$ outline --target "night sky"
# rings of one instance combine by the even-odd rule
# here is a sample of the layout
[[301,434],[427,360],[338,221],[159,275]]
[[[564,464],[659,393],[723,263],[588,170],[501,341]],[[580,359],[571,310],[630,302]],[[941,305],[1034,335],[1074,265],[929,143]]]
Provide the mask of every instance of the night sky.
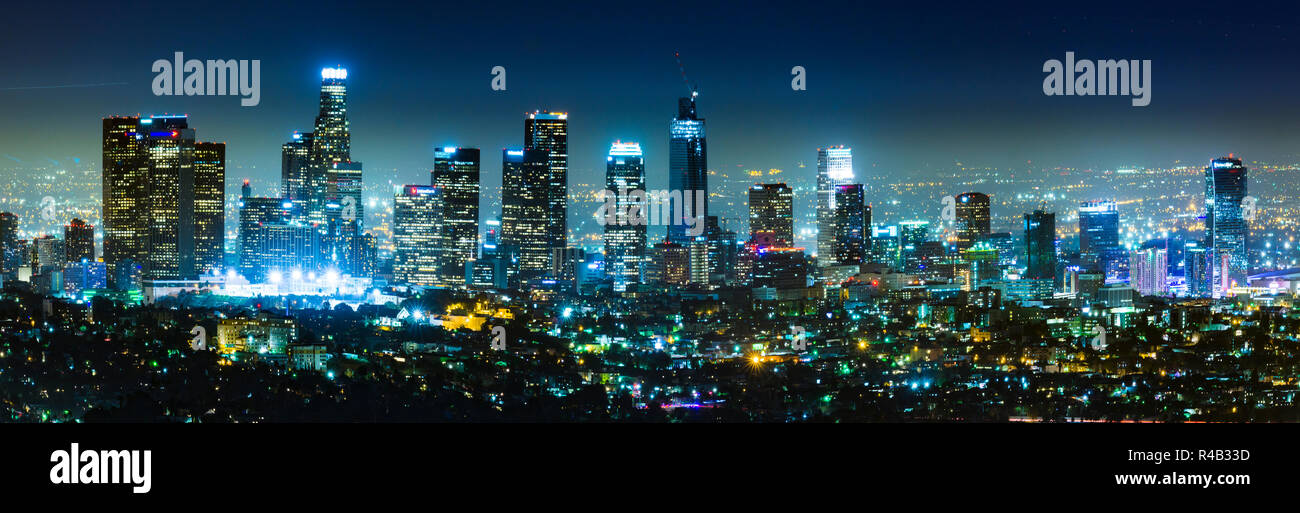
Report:
[[[0,42],[0,154],[26,161],[78,157],[99,162],[100,117],[117,114],[188,113],[200,140],[228,141],[229,182],[252,175],[264,184],[278,176],[280,146],[294,130],[310,130],[317,107],[320,68],[337,64],[349,69],[353,159],[365,163],[368,181],[426,182],[435,147],[448,144],[484,148],[484,185],[500,182],[499,148],[522,145],[523,113],[538,108],[569,111],[571,183],[600,181],[609,143],[618,138],[643,142],[651,186],[666,186],[668,126],[678,97],[687,93],[672,53],[680,50],[690,79],[698,85],[700,113],[708,120],[710,169],[793,168],[801,161],[814,166],[816,147],[842,143],[855,148],[857,172],[894,176],[953,169],[955,162],[979,166],[1103,168],[1168,165],[1179,159],[1198,165],[1228,151],[1257,161],[1298,163],[1300,46],[1295,10],[1199,8],[1182,4],[1030,10],[983,5],[946,6],[924,2],[852,3],[615,3],[544,2],[440,5],[223,2],[201,7],[181,2],[120,6],[98,1],[78,8],[5,6]],[[261,59],[261,105],[241,108],[237,97],[157,97],[151,93],[151,63],[178,50],[195,59]],[[1042,95],[1043,61],[1063,58],[1067,50],[1089,59],[1152,59],[1152,104],[1134,108],[1126,97],[1049,97]],[[490,69],[499,64],[508,70],[508,91],[490,91]],[[808,69],[808,91],[792,92],[790,69],[797,64]]]

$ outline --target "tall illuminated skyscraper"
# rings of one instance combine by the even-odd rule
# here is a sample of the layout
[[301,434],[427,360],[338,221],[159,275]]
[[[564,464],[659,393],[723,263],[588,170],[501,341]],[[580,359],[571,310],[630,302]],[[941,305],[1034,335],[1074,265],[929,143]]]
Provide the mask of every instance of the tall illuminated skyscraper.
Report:
[[437,187],[426,185],[405,185],[395,198],[393,231],[394,253],[394,278],[397,283],[420,286],[437,286],[443,283],[439,247],[443,206],[441,192]]
[[[672,191],[680,191],[684,196],[689,190],[694,194],[708,194],[706,121],[698,116],[695,100],[697,95],[693,92],[691,97],[678,99],[678,114],[672,121],[670,127],[669,162],[669,186]],[[708,204],[706,195],[702,212],[693,212],[686,201],[670,205],[670,218],[672,222],[667,228],[667,240],[682,245],[688,245],[692,237],[688,233],[688,227],[683,220],[689,218],[703,218],[708,216]]]
[[1036,209],[1034,212],[1024,215],[1024,221],[1025,239],[1027,251],[1027,269],[1025,278],[1035,280],[1046,281],[1049,285],[1055,281],[1056,255],[1055,241],[1056,237],[1055,224],[1055,214]]
[[549,268],[550,250],[550,240],[548,236],[549,180],[548,154],[545,150],[525,149],[506,149],[502,151],[503,161],[502,212],[500,242],[504,253],[514,255],[514,261],[509,267],[508,271],[512,279],[519,277],[526,279],[539,275]]
[[194,201],[195,197],[194,168],[195,135],[184,116],[155,116],[150,119],[148,132],[141,131],[146,145],[149,164],[147,244],[144,271],[144,280],[175,280],[196,278],[194,243]]
[[0,212],[0,277],[7,280],[17,272],[17,267],[21,266],[21,251],[18,236],[19,220],[17,216],[10,212]]
[[328,197],[326,204],[326,211],[328,222],[327,240],[330,253],[329,259],[335,269],[341,273],[356,276],[366,276],[363,246],[365,209],[362,199],[362,163],[355,162],[335,163],[329,176]]
[[527,115],[525,122],[525,149],[541,150],[547,152],[548,174],[546,180],[546,209],[540,214],[545,215],[548,256],[555,249],[567,248],[567,174],[568,168],[567,113],[557,112],[543,112],[539,110]]
[[224,269],[225,217],[225,191],[226,147],[225,143],[196,142],[194,148],[194,202],[193,206],[194,234],[194,263],[196,275],[207,275],[220,273]]
[[955,196],[955,203],[957,246],[958,250],[968,248],[991,233],[990,200],[987,195],[977,192],[969,192]]
[[925,220],[907,220],[899,222],[900,248],[904,272],[913,273],[920,271],[924,264],[922,250],[929,238],[929,222]]
[[478,248],[478,229],[480,186],[480,150],[476,148],[445,147],[435,153],[435,167],[431,174],[432,185],[440,191],[442,208],[439,238],[441,275],[444,285],[464,284],[466,262],[474,259]]
[[614,142],[608,152],[605,189],[616,194],[615,224],[606,222],[604,229],[605,261],[607,272],[612,279],[614,291],[625,291],[628,285],[642,282],[645,262],[647,239],[647,226],[635,218],[634,208],[647,216],[645,196],[634,196],[631,191],[646,192],[644,158],[639,142]]
[[773,184],[756,184],[751,187],[748,194],[750,239],[760,247],[792,247],[794,242],[793,215],[793,191],[786,183],[775,183]]
[[[842,184],[834,186],[833,211],[835,216],[832,225],[835,231],[833,239],[833,250],[831,254],[834,263],[840,265],[862,264],[866,259],[872,242],[870,207],[865,204],[863,184]],[[892,265],[896,257],[892,257],[889,264]]]
[[307,198],[304,216],[308,222],[319,225],[326,223],[326,207],[335,164],[351,162],[349,122],[347,116],[347,70],[343,68],[324,68],[321,73],[320,109],[316,119],[311,144],[310,168],[306,178]]
[[852,168],[852,149],[841,146],[818,148],[818,160],[816,217],[818,228],[817,250],[820,265],[830,265],[836,260],[834,239],[836,234],[835,221],[835,186],[851,182],[854,176]]
[[1211,295],[1208,264],[1209,260],[1209,253],[1208,248],[1193,242],[1188,242],[1184,249],[1184,276],[1187,296],[1194,297],[1206,297]]
[[1206,239],[1209,262],[1207,267],[1213,296],[1223,297],[1234,284],[1245,285],[1249,265],[1246,248],[1248,226],[1243,216],[1242,203],[1247,193],[1247,170],[1240,159],[1222,157],[1213,160],[1205,170],[1206,184]]
[[1117,203],[1113,201],[1089,201],[1081,204],[1079,211],[1079,239],[1081,259],[1091,270],[1105,273],[1107,281],[1121,280],[1127,277],[1125,250],[1120,246],[1119,231],[1119,215]]
[[293,211],[300,214],[306,211],[306,207],[311,191],[316,190],[325,191],[320,182],[313,182],[314,176],[312,172],[312,145],[314,137],[312,132],[301,133],[295,131],[290,141],[282,145],[282,152],[281,197],[291,202],[294,206]]
[[144,120],[138,117],[109,117],[102,120],[102,226],[104,237],[103,259],[109,268],[109,277],[116,278],[115,271],[118,262],[131,261],[131,266],[144,264],[147,248],[147,215],[140,215],[148,212],[149,161],[146,157],[144,136],[141,132]]

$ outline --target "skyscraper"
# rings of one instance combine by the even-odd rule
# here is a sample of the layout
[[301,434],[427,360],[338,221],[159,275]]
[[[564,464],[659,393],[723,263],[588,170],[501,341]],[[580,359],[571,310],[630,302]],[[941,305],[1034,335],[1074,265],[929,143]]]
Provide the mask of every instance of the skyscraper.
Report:
[[527,149],[506,149],[502,151],[503,159],[502,213],[501,226],[501,244],[505,253],[515,255],[516,262],[508,269],[510,276],[528,279],[543,272],[549,267],[550,249],[550,240],[548,236],[549,180],[548,154],[545,150]]
[[1125,251],[1120,245],[1119,234],[1119,215],[1117,203],[1113,201],[1089,201],[1081,204],[1079,211],[1080,254],[1083,261],[1090,270],[1104,273],[1108,281],[1127,279]]
[[833,208],[834,218],[832,222],[834,230],[831,256],[835,264],[843,265],[863,264],[871,244],[870,206],[865,205],[863,186],[859,184],[843,184],[834,186]]
[[138,117],[109,117],[102,120],[102,227],[104,234],[103,258],[109,269],[110,276],[116,281],[115,269],[118,262],[126,260],[132,261],[131,267],[145,263],[147,245],[147,215],[149,206],[147,193],[149,181],[149,162],[146,156],[144,137],[141,133],[142,119]]
[[921,248],[929,238],[929,222],[925,220],[907,220],[899,222],[900,238],[900,247],[904,272],[914,273],[919,271],[923,264],[921,260]]
[[[878,225],[867,229],[869,244],[865,244],[864,259],[868,262],[887,266],[898,269],[902,254],[900,231],[896,225]],[[865,206],[864,226],[870,226],[870,206]],[[846,244],[837,240],[837,246],[843,249]]]
[[312,132],[301,133],[295,131],[290,141],[282,145],[281,190],[281,196],[294,205],[293,211],[298,215],[302,215],[306,211],[308,199],[313,191],[324,192],[323,175],[320,182],[313,182],[312,165],[312,145],[314,137]]
[[553,249],[563,249],[567,247],[567,173],[568,169],[567,120],[567,113],[557,112],[543,112],[539,110],[529,114],[525,121],[525,150],[541,150],[547,153],[547,176],[545,180],[546,208],[542,213],[545,217],[548,256]]
[[818,148],[818,160],[816,218],[818,229],[817,250],[819,260],[823,266],[833,264],[836,260],[834,249],[835,230],[835,186],[849,183],[854,177],[852,167],[852,149],[841,146]]
[[194,239],[193,245],[195,274],[199,275],[220,273],[224,267],[225,217],[225,170],[226,148],[225,143],[196,142],[194,146],[194,201],[193,205]]
[[734,283],[736,279],[737,263],[737,233],[731,230],[723,229],[717,216],[707,216],[705,220],[705,237],[708,249],[709,285],[720,286]]
[[1190,241],[1184,248],[1184,266],[1183,270],[1186,288],[1186,295],[1192,297],[1206,297],[1211,295],[1209,271],[1208,267],[1210,253],[1207,248]]
[[393,231],[394,253],[394,280],[399,283],[420,286],[434,286],[442,284],[442,269],[440,265],[440,247],[441,221],[443,209],[441,192],[437,187],[425,185],[405,185],[395,198]]
[[760,246],[792,247],[794,242],[793,201],[793,191],[786,183],[774,183],[772,184],[756,184],[751,187],[748,194],[750,239]]
[[[708,194],[707,163],[707,150],[705,120],[698,117],[695,101],[697,94],[693,93],[690,98],[679,98],[677,116],[672,121],[670,127],[669,158],[669,186],[672,191],[680,191],[684,197],[689,190],[694,194]],[[671,223],[667,228],[667,240],[686,246],[691,238],[684,220],[688,218],[703,218],[708,216],[707,195],[702,212],[692,212],[686,202],[670,205],[670,217]]]
[[17,216],[10,212],[0,212],[0,275],[5,279],[9,279],[21,264],[21,253],[18,236],[19,221]]
[[977,192],[969,192],[955,196],[955,206],[957,241],[957,246],[959,250],[968,248],[991,232],[990,223],[990,201],[987,195]]
[[79,219],[74,219],[64,227],[64,235],[66,258],[68,262],[80,262],[84,260],[91,262],[95,262],[94,227]]
[[445,285],[463,284],[466,262],[475,258],[478,247],[478,230],[480,183],[480,150],[476,148],[445,147],[435,153],[435,165],[431,175],[432,185],[440,191],[442,209],[439,217],[441,224],[439,233],[440,263],[442,280]]
[[1024,215],[1024,225],[1027,254],[1027,270],[1025,275],[1026,279],[1045,281],[1050,286],[1055,279],[1056,257],[1055,240],[1056,236],[1055,225],[1055,214],[1036,209],[1034,212]]
[[[647,215],[644,157],[639,143],[617,141],[612,144],[607,156],[605,189],[616,194],[614,223],[604,222],[605,263],[608,275],[613,279],[614,291],[625,291],[628,284],[641,283],[644,271],[647,236],[646,223],[636,214]],[[631,193],[639,190],[639,194]]]
[[347,70],[342,68],[323,68],[321,74],[320,106],[311,140],[310,168],[306,178],[307,198],[304,216],[309,223],[320,225],[326,222],[326,207],[335,164],[351,162],[349,122],[347,116]]
[[194,256],[194,161],[195,139],[194,130],[189,128],[185,116],[155,116],[150,119],[150,127],[144,138],[149,162],[149,175],[147,200],[149,204],[144,274],[145,280],[169,280],[192,279],[197,277]]
[[329,176],[328,197],[326,204],[328,227],[327,238],[331,254],[329,260],[338,271],[354,276],[366,276],[363,252],[359,249],[365,246],[360,240],[364,237],[363,229],[364,225],[365,209],[362,199],[362,164],[358,162],[335,163]]
[[1234,284],[1245,284],[1249,265],[1246,250],[1247,223],[1243,216],[1242,203],[1247,193],[1247,170],[1240,159],[1230,157],[1215,158],[1205,170],[1206,184],[1206,239],[1209,262],[1207,266],[1212,292],[1216,298],[1225,295]]

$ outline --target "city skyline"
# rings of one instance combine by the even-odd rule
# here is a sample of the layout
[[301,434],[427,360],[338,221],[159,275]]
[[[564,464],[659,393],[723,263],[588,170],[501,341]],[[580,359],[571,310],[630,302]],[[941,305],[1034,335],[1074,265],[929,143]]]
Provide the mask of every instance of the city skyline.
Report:
[[[313,132],[296,132],[282,147],[280,197],[254,198],[245,178],[239,198],[237,245],[223,247],[225,159],[226,144],[195,142],[188,116],[105,117],[103,155],[110,172],[103,176],[104,211],[112,213],[103,232],[108,283],[118,282],[117,264],[121,260],[140,268],[140,281],[184,280],[238,273],[253,281],[297,270],[370,278],[395,238],[382,241],[366,230],[361,163],[352,160],[347,69],[333,66],[320,71],[320,108]],[[436,246],[437,278],[409,282],[422,285],[458,286],[474,278],[473,262],[485,243],[483,225],[493,219],[505,220],[503,243],[511,283],[516,286],[538,277],[576,281],[580,265],[604,265],[585,261],[583,235],[564,230],[572,196],[568,189],[568,113],[537,110],[525,115],[524,150],[503,149],[503,169],[517,169],[526,151],[546,160],[528,181],[516,172],[511,192],[525,194],[495,210],[483,208],[479,149],[447,146],[438,150],[427,182],[437,191]],[[821,267],[872,264],[911,268],[906,252],[916,252],[929,240],[928,232],[903,241],[899,226],[925,221],[926,213],[912,211],[910,220],[872,223],[873,199],[854,172],[851,147],[818,147],[816,183],[817,250]],[[1245,282],[1250,266],[1242,215],[1247,198],[1246,167],[1231,156],[1214,159],[1206,169],[1206,236],[1208,290],[1217,295]],[[708,215],[708,200],[696,205],[702,235],[686,238],[682,223],[669,223],[668,239],[687,251],[689,284],[715,286],[734,282],[733,248],[757,243],[760,257],[765,247],[793,246],[795,240],[741,240],[716,217]],[[1126,250],[1119,247],[1118,204],[1113,200],[1089,200],[1078,204],[1080,272],[1102,272],[1105,283],[1128,282]],[[1016,261],[1007,257],[1016,247],[1015,238],[994,238],[990,196],[974,190],[953,196],[952,232],[934,233],[961,258],[976,263],[989,250],[1001,268]],[[671,184],[707,189],[704,119],[697,116],[697,96],[679,97],[676,119],[669,125]],[[1047,282],[1060,276],[1045,266],[1061,251],[1053,214],[1034,207],[1034,216],[1047,215],[1049,232],[1024,239],[1029,248],[1028,277]],[[520,219],[543,211],[535,242],[520,242],[517,235]],[[1181,269],[1196,267],[1184,260],[1177,267],[1187,284],[1184,294],[1197,292],[1202,284]],[[998,276],[982,262],[967,280],[983,281]],[[402,231],[398,217],[374,227],[387,234]],[[635,147],[640,187],[644,189],[644,155],[638,143]],[[670,189],[686,197],[665,205],[690,205],[690,190]],[[835,205],[847,186],[853,191],[843,210]],[[417,185],[397,188],[396,206]],[[132,214],[136,207],[156,212],[142,218]],[[1229,262],[1233,268],[1230,278],[1222,270]],[[1057,285],[1045,283],[1035,290],[1049,290]],[[846,218],[846,232],[836,228]],[[1052,244],[1036,240],[1050,235]],[[133,254],[118,247],[137,247]]]

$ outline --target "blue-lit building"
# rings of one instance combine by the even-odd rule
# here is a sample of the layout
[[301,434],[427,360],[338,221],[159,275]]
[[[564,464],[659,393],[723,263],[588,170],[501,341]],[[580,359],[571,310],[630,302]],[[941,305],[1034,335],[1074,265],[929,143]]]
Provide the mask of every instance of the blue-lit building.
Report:
[[1085,201],[1079,208],[1080,255],[1082,262],[1089,270],[1103,272],[1109,282],[1120,281],[1128,278],[1127,262],[1127,254],[1120,244],[1119,231],[1119,214],[1116,201]]
[[[706,193],[708,189],[707,152],[705,121],[698,117],[695,100],[697,95],[693,92],[690,98],[679,98],[677,116],[671,123],[670,129],[669,164],[669,186],[672,191],[681,191],[683,195],[688,191],[696,191]],[[686,212],[687,202],[671,205],[670,217],[674,222],[667,227],[668,241],[684,245],[689,244],[692,238],[687,232],[689,227],[681,221],[687,218],[706,217],[708,213],[707,200],[706,196],[703,212]]]
[[865,204],[863,184],[844,184],[834,186],[834,191],[833,254],[824,255],[840,265],[862,264],[866,259],[872,244],[871,221],[871,208]]
[[[889,225],[887,226],[876,226],[870,231],[870,235],[866,243],[867,260],[872,263],[888,266],[895,269],[900,268],[899,264],[902,254],[901,249],[900,232],[897,225]],[[870,216],[869,206],[865,216]]]
[[607,156],[607,166],[605,190],[615,195],[614,205],[617,210],[606,216],[604,230],[605,260],[608,274],[613,280],[613,287],[616,292],[626,291],[628,284],[641,283],[646,259],[647,229],[645,221],[637,218],[636,211],[646,214],[644,155],[638,142],[614,142]]
[[500,244],[500,222],[495,220],[489,220],[485,223],[487,227],[477,258],[465,263],[465,281],[467,285],[472,287],[502,289],[508,286],[508,268],[510,253],[504,250]]
[[1248,227],[1243,215],[1242,204],[1247,192],[1247,170],[1240,159],[1222,157],[1213,160],[1205,170],[1206,186],[1206,239],[1208,254],[1207,274],[1211,284],[1210,291],[1216,297],[1221,297],[1234,285],[1245,285],[1249,266],[1246,245]]
[[318,177],[312,174],[311,162],[312,152],[313,133],[309,132],[304,133],[295,132],[289,141],[282,145],[281,180],[281,197],[293,204],[293,212],[298,213],[306,212],[308,199],[316,192],[320,198],[324,198],[326,184],[324,175]]
[[105,263],[87,259],[83,259],[78,261],[65,264],[63,268],[63,285],[66,292],[71,295],[78,295],[87,290],[107,288],[107,268]]
[[274,227],[284,227],[294,222],[291,216],[293,205],[291,201],[277,197],[251,197],[251,189],[246,179],[239,205],[239,230],[238,239],[239,273],[252,282],[259,282],[265,279],[272,266],[277,267],[268,254],[273,236],[272,231],[277,231]]
[[342,68],[323,68],[321,74],[320,104],[312,135],[309,168],[306,178],[307,198],[304,215],[306,223],[323,226],[327,221],[327,206],[330,195],[330,183],[335,165],[351,162],[349,122],[347,116],[347,70]]
[[1057,263],[1056,246],[1055,214],[1036,209],[1034,212],[1024,215],[1024,227],[1026,250],[1026,269],[1025,278],[1046,284],[1045,290],[1049,293],[1055,280]]
[[1185,295],[1193,297],[1207,297],[1211,295],[1210,286],[1210,279],[1208,273],[1209,252],[1207,248],[1196,243],[1188,242],[1184,249],[1183,272],[1185,283]]

